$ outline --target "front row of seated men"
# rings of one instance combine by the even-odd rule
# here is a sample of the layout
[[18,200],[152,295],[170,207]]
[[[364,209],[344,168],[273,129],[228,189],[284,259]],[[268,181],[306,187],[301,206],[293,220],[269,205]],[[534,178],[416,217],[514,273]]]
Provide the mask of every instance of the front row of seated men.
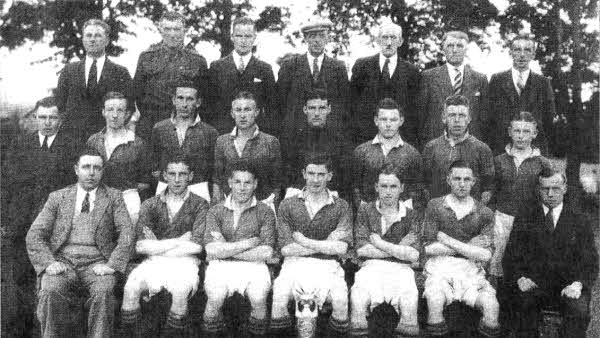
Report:
[[[277,222],[273,210],[253,195],[258,183],[253,169],[243,163],[230,170],[228,182],[231,193],[225,200],[209,209],[208,202],[187,190],[194,176],[185,158],[176,157],[168,161],[162,173],[168,185],[166,191],[144,202],[136,226],[131,223],[120,192],[100,184],[104,165],[101,154],[87,150],[80,155],[75,166],[78,183],[52,193],[27,235],[27,250],[40,280],[38,314],[43,336],[70,336],[78,326],[81,290],[87,295],[88,336],[111,337],[113,329],[116,273],[124,273],[133,251],[147,257],[128,275],[121,310],[121,332],[124,336],[135,335],[140,316],[140,301],[164,289],[172,295],[171,308],[161,334],[166,337],[182,335],[188,309],[188,301],[199,289],[199,252],[206,251],[208,264],[204,280],[204,291],[208,297],[202,324],[206,335],[217,335],[224,329],[222,307],[225,299],[235,293],[246,296],[252,306],[246,330],[252,335],[264,335],[269,327],[276,336],[288,335],[292,322],[287,303],[295,300],[298,330],[315,330],[310,317],[329,302],[333,309],[327,330],[327,336],[367,335],[367,318],[374,308],[383,303],[390,303],[400,315],[395,331],[401,335],[415,336],[420,333],[417,317],[419,294],[412,267],[421,264],[425,278],[423,296],[426,300],[428,312],[425,332],[433,336],[447,333],[443,312],[445,306],[458,301],[482,311],[479,333],[489,337],[500,336],[499,307],[495,290],[486,278],[485,268],[493,255],[494,216],[491,210],[469,195],[477,178],[466,162],[456,161],[450,167],[446,180],[452,192],[429,202],[423,219],[400,197],[404,187],[397,169],[388,165],[380,172],[376,184],[377,200],[360,206],[354,228],[350,206],[326,188],[333,175],[327,156],[308,157],[302,170],[306,185],[301,194],[284,200],[280,205]],[[582,337],[589,321],[590,287],[598,271],[598,259],[591,229],[562,203],[567,183],[560,173],[543,171],[539,178],[540,203],[531,207],[532,212],[517,215],[504,260],[505,277],[515,296],[510,299],[519,315],[518,328],[524,333],[535,333],[540,304],[559,299],[564,316],[563,331],[565,336]],[[354,240],[357,255],[364,260],[349,294],[344,271],[337,259],[347,254]],[[276,243],[284,259],[281,271],[272,283],[266,261],[273,256]],[[268,318],[267,294],[273,286],[272,312]]]

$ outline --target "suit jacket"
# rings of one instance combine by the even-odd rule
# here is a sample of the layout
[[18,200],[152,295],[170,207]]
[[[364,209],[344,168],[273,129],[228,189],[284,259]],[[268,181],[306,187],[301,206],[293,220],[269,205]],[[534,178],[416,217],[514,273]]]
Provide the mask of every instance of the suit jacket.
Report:
[[294,129],[305,122],[306,118],[302,109],[305,103],[305,96],[315,88],[325,89],[333,111],[328,115],[328,124],[335,125],[343,129],[347,129],[349,88],[347,71],[344,63],[325,55],[320,69],[318,81],[314,82],[306,54],[297,54],[283,60],[278,75],[277,87],[283,123],[283,127],[287,130]]
[[510,141],[507,130],[512,116],[522,111],[529,111],[538,121],[538,134],[533,144],[539,148],[544,156],[548,154],[548,136],[552,134],[553,126],[552,122],[555,115],[554,93],[549,79],[541,75],[531,72],[521,95],[517,93],[512,77],[512,72],[509,70],[492,76],[489,86],[489,120],[487,133],[488,137],[486,141],[492,149],[495,155],[503,152],[505,147]]
[[60,74],[55,94],[58,108],[65,116],[63,127],[68,133],[85,143],[92,134],[101,130],[105,124],[105,120],[101,113],[103,106],[103,97],[107,92],[114,91],[124,93],[130,100],[129,110],[134,112],[132,80],[126,68],[111,61],[107,58],[104,64],[100,78],[95,88],[89,92],[85,78],[85,60],[66,64]]
[[257,100],[257,106],[261,111],[257,122],[261,129],[268,133],[279,131],[280,125],[277,102],[275,78],[272,68],[269,64],[253,56],[250,59],[243,72],[239,74],[232,54],[211,63],[209,74],[209,84],[208,88],[210,112],[211,116],[207,116],[208,123],[212,125],[222,134],[230,132],[235,125],[231,113],[231,103],[235,95],[241,91],[248,91],[254,94]]
[[80,145],[62,130],[59,130],[47,152],[41,149],[38,132],[19,135],[13,142],[6,159],[3,163],[2,174],[2,185],[8,196],[7,208],[9,220],[5,225],[15,237],[23,241],[28,228],[37,214],[41,209],[50,192],[62,188],[75,182],[76,178],[73,168]]
[[[55,255],[68,241],[74,215],[77,186],[72,185],[66,188],[51,193],[44,207],[33,223],[26,237],[27,250],[31,261],[38,275],[42,274],[48,266],[56,261]],[[92,220],[96,228],[95,239],[98,249],[108,262],[107,264],[113,269],[123,273],[134,249],[135,237],[135,230],[127,211],[120,191],[101,185],[96,192],[96,198],[92,212]]]
[[[444,109],[444,103],[446,98],[454,94],[453,86],[448,71],[448,65],[443,65],[423,72],[417,101],[418,109],[418,136],[421,147],[423,147],[431,140],[443,135],[444,127],[442,120]],[[488,82],[485,75],[475,71],[468,65],[465,65],[464,70],[461,96],[462,95],[467,97],[470,105],[471,121],[469,128],[470,134],[481,140],[486,129],[488,102]]]
[[594,235],[590,223],[581,215],[573,211],[571,207],[565,204],[553,233],[546,229],[544,212],[540,202],[531,207],[523,210],[515,218],[513,229],[507,245],[503,261],[506,281],[511,285],[516,285],[517,280],[523,276],[531,279],[542,288],[558,286],[563,287],[579,280],[585,288],[591,288],[598,274],[598,255],[594,242]]
[[[373,119],[379,101],[387,96],[380,82],[381,72],[379,64],[379,53],[372,56],[358,59],[353,66],[350,84],[352,105],[352,122],[357,144],[361,144],[374,138],[378,131]],[[405,120],[400,133],[405,141],[416,146],[416,128],[417,120],[415,106],[420,75],[417,67],[402,59],[398,56],[397,64],[391,79],[392,93],[391,97],[405,110]]]

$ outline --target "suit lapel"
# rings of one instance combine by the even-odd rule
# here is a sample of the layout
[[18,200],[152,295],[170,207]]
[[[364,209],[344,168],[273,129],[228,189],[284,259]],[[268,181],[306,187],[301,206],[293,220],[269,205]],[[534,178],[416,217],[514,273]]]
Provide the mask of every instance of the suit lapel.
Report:
[[103,186],[99,186],[96,192],[96,198],[94,202],[94,207],[92,211],[92,224],[94,228],[94,232],[95,232],[101,220],[109,201],[107,193]]
[[471,93],[475,92],[472,89],[474,84],[473,77],[473,70],[467,65],[465,65],[464,70],[463,78],[463,82],[462,87],[463,85],[462,95],[466,95],[467,93]]
[[104,83],[112,70],[113,66],[113,63],[106,56],[105,61],[103,67],[101,71],[99,80],[97,84],[97,88],[101,86],[104,86]]
[[518,94],[515,87],[514,83],[512,79],[512,74],[511,70],[509,70],[503,73],[502,72],[503,81],[502,81],[505,94],[509,95],[510,99],[518,98]]
[[311,65],[309,65],[307,54],[302,54],[300,57],[299,67],[298,68],[299,74],[297,74],[307,81],[308,86],[310,87],[312,83],[312,78]]
[[85,74],[85,57],[77,66],[77,70],[76,77],[77,77],[76,81],[78,85],[81,89],[80,91],[82,95],[87,96],[87,86]]
[[453,89],[452,82],[449,75],[448,71],[448,67],[446,64],[438,68],[438,73],[436,77],[436,79],[441,89],[442,88],[444,92],[444,98],[453,94]]
[[57,232],[68,235],[71,231],[74,214],[77,207],[76,205],[77,185],[75,184],[68,189],[64,198],[64,203],[61,204],[62,213],[67,216],[65,222],[59,223],[57,224],[63,228]]
[[231,77],[236,76],[237,76],[238,73],[237,66],[235,63],[234,58],[232,53],[231,53],[227,56],[226,56],[224,61],[226,64],[226,68],[225,66],[226,71],[226,75]]

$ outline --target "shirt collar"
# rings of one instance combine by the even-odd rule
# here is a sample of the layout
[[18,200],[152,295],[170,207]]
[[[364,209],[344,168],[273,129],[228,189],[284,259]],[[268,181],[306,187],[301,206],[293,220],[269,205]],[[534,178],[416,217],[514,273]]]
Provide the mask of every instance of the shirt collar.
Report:
[[[448,194],[444,196],[442,204],[444,208],[446,208],[452,210],[452,209],[448,201],[451,195],[452,194]],[[472,208],[467,214],[467,215],[472,213],[476,210],[478,205],[480,202],[474,198],[473,199],[473,203],[474,201]]]
[[[399,135],[398,140],[394,145],[393,143],[392,148],[396,148],[404,146],[404,142],[400,136]],[[383,143],[381,139],[379,134],[378,133],[372,141],[373,146],[374,145],[377,144],[381,144]]]
[[[259,128],[257,124],[256,127],[256,128],[251,138],[251,139],[257,137],[259,133]],[[237,137],[237,131],[238,133],[237,127],[234,127],[231,133],[230,134],[233,138]]]
[[513,67],[512,69],[511,67],[513,81],[516,83],[518,80],[520,74],[522,73],[524,77],[524,79],[526,82],[528,78],[531,71],[530,67],[526,70],[522,72],[518,70]]
[[[562,203],[560,204],[554,208],[553,209],[553,217],[554,215],[555,219],[558,214],[559,216],[563,208],[563,204],[565,203]],[[544,214],[548,214],[546,213],[549,211],[549,207],[542,203],[543,211],[544,209]]]
[[457,67],[454,66],[448,63],[446,64],[451,78],[453,80],[457,70],[458,69],[461,73],[464,78],[465,63],[463,62],[462,64]]
[[[397,54],[393,55],[394,56],[389,57],[389,63],[388,68],[390,72],[390,74],[393,74],[393,70],[394,70],[397,64],[397,58],[398,58]],[[380,70],[383,70],[383,68],[386,58],[382,53],[379,53],[379,64]]]
[[[168,186],[166,189],[162,191],[159,195],[159,199],[163,202],[165,203],[167,202],[166,197],[167,199]],[[186,192],[184,196],[183,200],[186,201],[190,195],[190,193],[189,189],[186,188]]]
[[[52,144],[57,134],[57,133],[54,134],[50,136],[47,136],[48,137],[47,142],[48,147],[50,147]],[[43,141],[46,136],[43,135],[38,130],[38,135],[40,143],[40,148],[43,144]]]
[[445,139],[449,142],[449,144],[453,147],[463,142],[470,137],[468,130],[467,131],[463,137],[456,141],[449,137],[447,132],[448,131],[444,130],[444,135]]
[[96,197],[96,194],[98,187],[95,188],[90,191],[87,191],[83,189],[80,185],[81,184],[77,184],[77,196],[81,196],[82,199],[82,201],[86,193],[89,193],[89,196],[90,202],[94,201]]
[[[540,152],[539,148],[532,146],[532,151],[526,158],[536,157],[537,156],[541,156],[541,152]],[[512,146],[511,144],[507,144],[505,148],[506,153],[510,156],[514,158],[514,154],[512,152]]]
[[[98,79],[99,79],[104,65],[106,60],[106,54],[105,54],[100,57],[96,59],[97,75]],[[87,56],[86,55],[85,60],[86,79],[89,74],[94,58]]]
[[232,53],[234,62],[237,68],[238,67],[239,69],[239,62],[240,58],[242,59],[244,63],[244,65],[245,69],[248,65],[252,56],[252,53],[247,53],[247,54],[243,56],[239,54],[234,50]]
[[[224,202],[223,206],[229,210],[234,211],[233,203],[231,194],[227,196]],[[256,206],[258,201],[257,200],[255,196],[253,196],[252,199],[250,207],[248,209]]]
[[[407,212],[407,209],[411,209],[413,208],[412,204],[412,200],[408,199],[410,200],[405,201],[399,200],[398,205],[398,212],[396,216],[396,220],[394,221],[398,221],[405,217]],[[379,199],[375,201],[375,206],[377,210],[380,214],[383,214],[380,208],[380,201]]]
[[[319,70],[321,70],[322,65],[325,53],[323,53],[316,57],[318,65],[319,65]],[[308,59],[309,65],[312,71],[312,67],[315,57],[311,55],[311,54],[307,52],[306,54]]]
[[[335,202],[334,198],[335,196],[335,195],[331,190],[327,189],[328,198],[326,204],[327,205],[336,203]],[[306,200],[308,193],[306,190],[306,188],[303,188],[301,193],[297,196],[301,199],[306,201]]]
[[[135,132],[131,130],[127,129],[127,130],[123,138],[119,138],[117,139],[124,142],[122,143],[133,142],[135,141]],[[101,131],[102,136],[105,137],[106,137],[107,133],[107,129],[105,126]]]
[[[199,114],[197,114],[195,119],[191,126],[191,127],[195,126],[199,123],[201,122],[201,118]],[[176,124],[175,117],[175,113],[172,113],[170,118],[171,122],[175,125]]]

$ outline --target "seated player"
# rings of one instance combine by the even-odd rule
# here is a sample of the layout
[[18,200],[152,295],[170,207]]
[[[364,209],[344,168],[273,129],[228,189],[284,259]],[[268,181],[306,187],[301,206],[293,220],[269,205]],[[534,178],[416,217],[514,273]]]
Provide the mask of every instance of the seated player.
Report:
[[135,335],[140,330],[138,321],[141,313],[140,296],[144,295],[146,301],[163,289],[171,294],[172,301],[167,321],[161,332],[162,336],[177,336],[182,335],[188,308],[188,301],[197,291],[199,282],[198,271],[199,259],[195,256],[201,253],[202,247],[192,240],[192,233],[203,232],[209,205],[207,201],[189,191],[188,187],[194,178],[187,159],[177,156],[168,161],[163,172],[163,177],[167,183],[167,189],[158,195],[147,200],[142,204],[137,225],[138,239],[135,250],[138,255],[144,255],[148,257],[129,274],[124,290],[124,296],[121,313],[121,321],[123,329],[122,336]]
[[293,325],[288,310],[288,302],[294,298],[297,302],[304,295],[314,295],[314,304],[319,310],[325,302],[331,302],[333,309],[328,328],[328,336],[344,335],[348,330],[348,291],[344,276],[344,271],[336,259],[347,252],[348,247],[352,242],[352,212],[347,202],[333,195],[327,188],[327,184],[332,178],[332,168],[329,159],[324,156],[315,156],[307,158],[302,171],[306,184],[302,194],[284,200],[280,205],[278,223],[278,238],[281,254],[285,257],[279,276],[274,282],[271,327],[279,335],[291,334],[287,330]]
[[423,269],[426,277],[424,294],[428,307],[427,330],[430,335],[436,336],[446,334],[448,330],[443,314],[444,307],[456,301],[464,303],[481,311],[483,315],[479,327],[480,333],[487,337],[496,337],[500,335],[499,318],[499,306],[494,289],[486,279],[486,273],[483,267],[490,261],[493,251],[493,234],[494,216],[492,211],[470,195],[471,189],[475,183],[474,171],[464,162],[459,160],[451,164],[446,178],[451,190],[450,194],[433,199],[428,204],[423,222],[422,239],[427,259]]
[[566,177],[562,173],[550,170],[540,172],[538,180],[539,201],[524,209],[515,217],[514,226],[507,245],[503,263],[506,284],[511,295],[511,303],[518,337],[538,337],[538,323],[541,309],[547,306],[558,306],[562,315],[562,323],[559,333],[559,337],[585,337],[590,318],[590,304],[591,290],[598,275],[598,254],[594,242],[594,236],[591,225],[583,215],[574,212],[574,206],[563,202],[567,188]]
[[267,328],[267,296],[271,288],[271,280],[269,271],[265,261],[272,256],[275,243],[275,214],[269,206],[257,200],[255,193],[258,182],[255,171],[243,161],[231,168],[228,183],[231,193],[224,201],[212,207],[208,212],[204,240],[207,256],[209,262],[205,277],[204,288],[207,294],[207,302],[203,321],[204,334],[209,336],[218,335],[224,328],[222,309],[225,299],[237,293],[248,298],[251,306],[250,318],[247,327],[250,335],[264,335]]
[[419,257],[417,233],[420,219],[416,211],[406,206],[400,197],[404,187],[394,166],[388,164],[380,171],[376,187],[378,200],[360,205],[355,225],[357,256],[366,260],[356,275],[355,282],[351,290],[351,336],[364,336],[368,335],[367,314],[377,306],[385,302],[390,303],[401,316],[396,328],[396,333],[405,336],[416,336],[419,332],[417,318],[418,292],[411,263],[417,263]]

